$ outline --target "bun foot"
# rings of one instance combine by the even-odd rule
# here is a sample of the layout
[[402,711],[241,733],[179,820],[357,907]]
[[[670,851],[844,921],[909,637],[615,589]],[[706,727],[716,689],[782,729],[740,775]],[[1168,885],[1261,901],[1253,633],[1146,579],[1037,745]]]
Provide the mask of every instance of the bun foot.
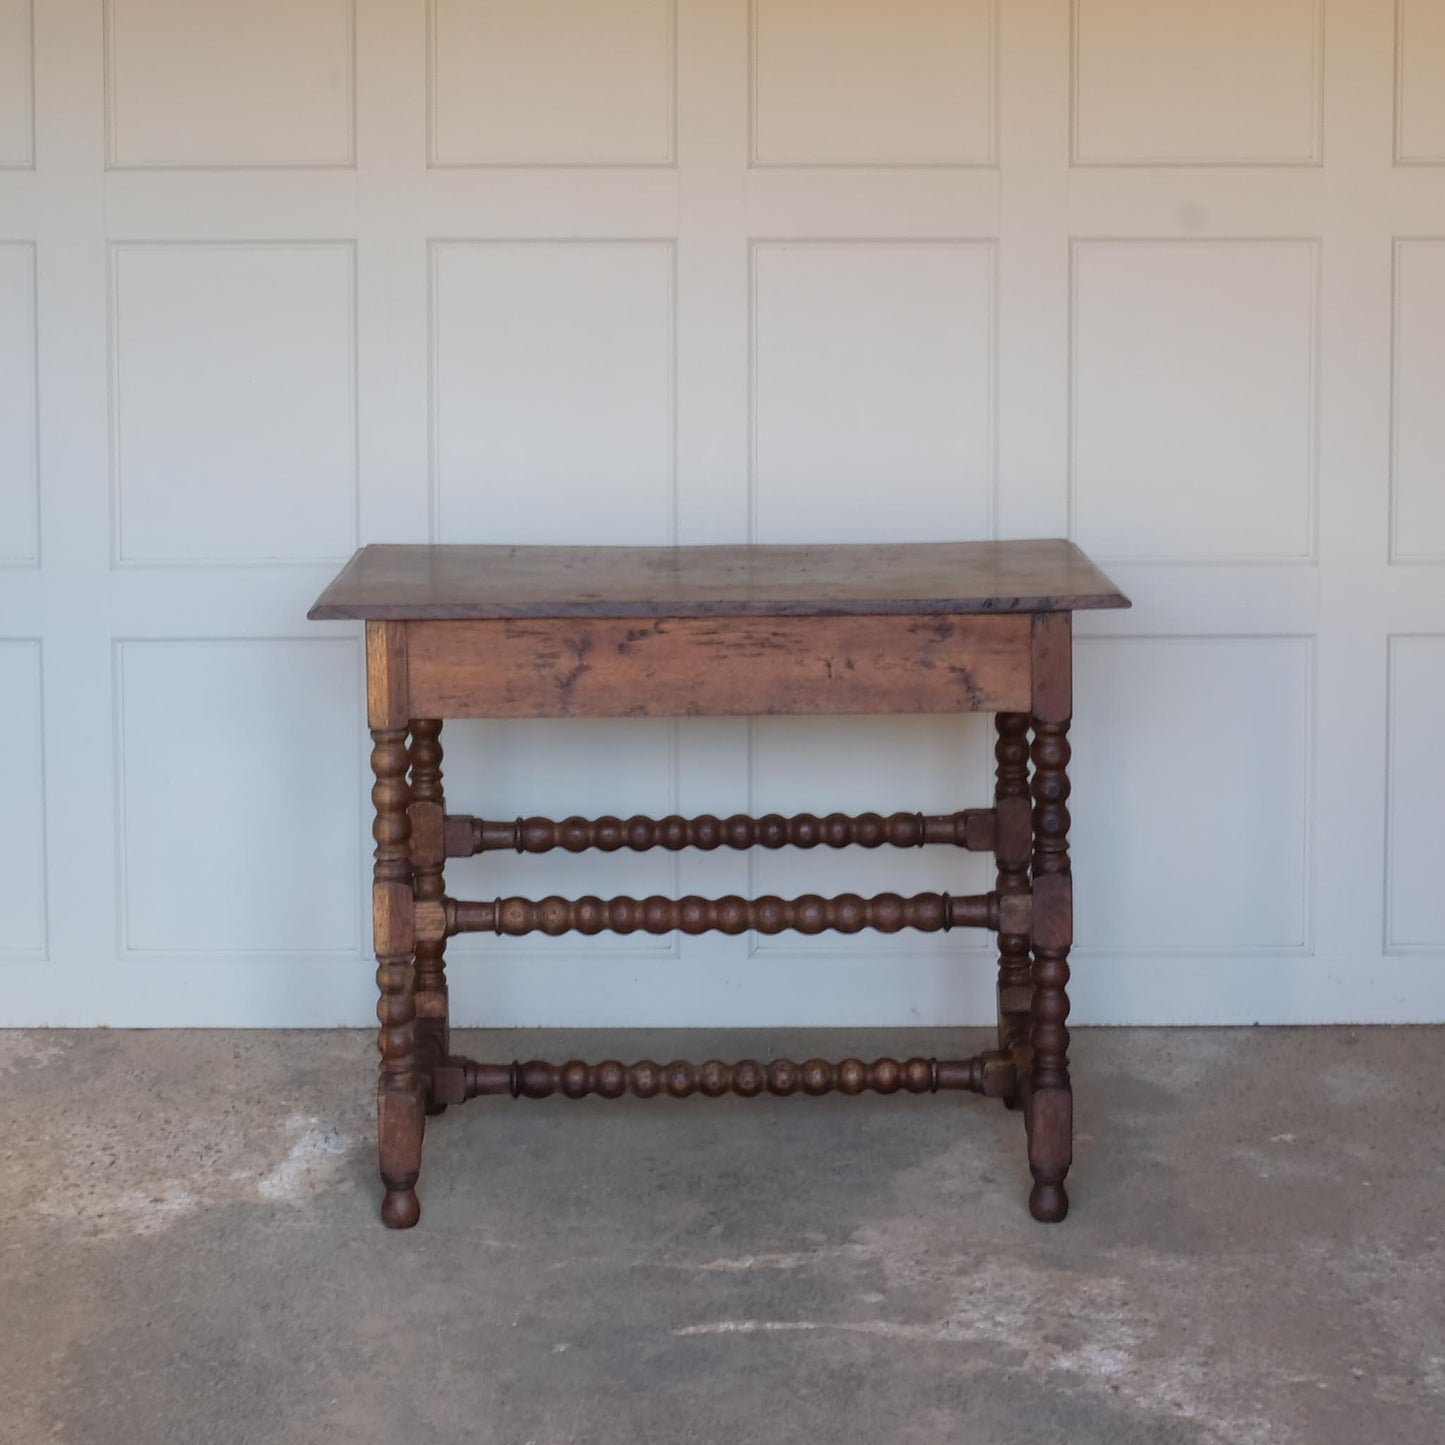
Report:
[[435,1117],[444,1113],[448,1107],[445,1102],[429,1102],[425,1110],[427,1117]]
[[417,1225],[421,1213],[419,1200],[414,1187],[402,1190],[387,1189],[381,1210],[381,1217],[384,1224],[391,1229],[408,1229]]
[[1068,1198],[1062,1183],[1050,1183],[1041,1181],[1034,1184],[1029,1197],[1029,1207],[1032,1217],[1037,1221],[1047,1223],[1061,1222],[1066,1217],[1068,1210]]

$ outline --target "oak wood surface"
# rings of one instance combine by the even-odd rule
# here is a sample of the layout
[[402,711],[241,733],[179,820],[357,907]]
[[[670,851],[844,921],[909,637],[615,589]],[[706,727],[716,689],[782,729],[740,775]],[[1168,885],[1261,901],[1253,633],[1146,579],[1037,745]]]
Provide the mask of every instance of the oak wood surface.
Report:
[[[1034,1219],[1055,1223],[1067,1216],[1072,1134],[1068,988],[1073,925],[1068,813],[1074,609],[1130,605],[1071,543],[1052,541],[859,547],[593,548],[373,547],[361,550],[313,608],[313,618],[365,618],[376,859],[373,893],[380,1053],[378,1124],[385,1224],[407,1229],[420,1218],[416,1188],[427,1116],[479,1095],[693,1094],[972,1089],[1023,1109]],[[998,1050],[974,1059],[686,1064],[479,1064],[450,1054],[444,944],[452,934],[781,932],[943,930],[960,925],[999,933]],[[442,719],[962,712],[997,713],[993,807],[942,815],[900,814],[489,820],[447,812],[442,780]],[[774,897],[455,899],[445,894],[445,859],[507,848],[519,851],[917,845],[937,841],[995,853],[998,877],[993,893]]]
[[681,1059],[662,1065],[646,1059],[627,1065],[613,1059],[594,1064],[575,1059],[561,1065],[542,1060],[485,1063],[457,1056],[443,1061],[434,1074],[434,1091],[449,1103],[498,1094],[539,1099],[558,1093],[575,1100],[592,1095],[609,1100],[623,1096],[688,1098],[697,1092],[712,1099],[729,1093],[752,1098],[765,1092],[783,1098],[800,1092],[814,1097],[836,1091],[849,1096],[865,1092],[922,1094],[948,1090],[965,1090],[994,1097],[1007,1097],[1016,1086],[1014,1062],[1003,1054],[987,1054],[965,1059],[913,1058],[902,1060],[885,1057],[866,1062],[855,1057],[836,1062],[815,1058],[799,1063],[780,1057],[764,1063],[750,1058],[731,1064],[713,1058],[699,1065]]
[[410,706],[415,716],[489,718],[909,714],[1026,709],[1030,698],[1029,617],[1009,615],[946,617],[829,617],[626,619],[502,619],[491,621],[420,621],[407,623]]
[[1077,547],[1064,539],[977,542],[669,547],[585,547],[374,544],[359,550],[311,608],[311,619],[467,619],[547,617],[680,617],[1009,612],[1045,612],[1127,607],[1129,602]]
[[[910,848],[942,843],[974,851],[994,851],[995,817],[993,809],[968,809],[945,815],[926,815],[918,812],[868,813],[852,816],[836,812],[823,817],[810,814],[749,816],[738,813],[725,818],[705,813],[688,819],[674,814],[660,820],[638,815],[625,819],[609,815],[591,819],[576,816],[560,820],[541,817],[489,820],[458,813],[446,818],[445,849],[447,856],[462,857],[502,850],[538,854],[560,849],[570,852],[666,849],[749,849],[877,847]],[[1028,835],[1027,797],[1024,801],[1024,859],[1027,863]]]

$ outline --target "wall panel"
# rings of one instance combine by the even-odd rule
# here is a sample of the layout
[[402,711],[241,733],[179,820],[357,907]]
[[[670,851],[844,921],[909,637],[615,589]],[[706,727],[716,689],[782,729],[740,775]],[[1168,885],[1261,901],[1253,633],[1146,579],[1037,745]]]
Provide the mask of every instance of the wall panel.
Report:
[[1445,72],[1445,4],[1440,0],[1396,0],[1396,159],[1398,163],[1445,165],[1445,86],[1441,79]]
[[350,244],[119,245],[112,257],[112,399],[117,561],[127,563],[263,562],[343,558],[355,547],[357,474],[354,254]]
[[36,277],[35,250],[31,244],[0,244],[0,564],[35,564],[39,555],[38,363],[36,325]]
[[1312,945],[1310,868],[1313,773],[1313,659],[1310,639],[1293,637],[1139,638],[1082,640],[1076,651],[1074,838],[1078,934],[1081,950],[1091,955],[1245,954],[1306,950]]
[[1074,266],[1071,483],[1074,538],[1095,556],[1143,561],[1297,561],[1312,556],[1316,442],[1317,250],[1305,241],[1088,241],[1075,243]]
[[1440,719],[1445,716],[1445,635],[1419,636],[1401,635],[1389,639],[1389,695],[1388,794],[1386,886],[1386,947],[1392,952],[1436,954],[1445,947],[1445,889],[1441,885],[1439,832],[1441,816],[1445,816],[1445,757],[1440,746]]
[[0,957],[43,955],[47,940],[46,867],[47,843],[42,695],[42,652],[40,642],[28,639],[0,639],[0,696],[6,700],[0,731],[0,795],[5,798],[6,827],[0,831]]
[[32,0],[0,0],[0,169],[27,168],[33,164],[33,117],[34,93]]
[[354,156],[354,0],[105,0],[108,160],[117,168],[351,166]]
[[673,256],[668,242],[442,243],[433,248],[433,441],[436,526],[441,541],[573,541],[666,543],[673,529]]
[[1074,0],[1073,59],[1073,155],[1076,163],[1095,165],[1285,165],[1319,163],[1323,86],[1324,0],[1216,0],[1204,7],[1191,0]]
[[1445,393],[1445,239],[1398,241],[1395,248],[1392,487],[1392,556],[1399,561],[1445,560],[1445,411],[1440,402]]
[[675,155],[676,0],[611,0],[604,6],[585,0],[430,0],[431,157],[433,165],[558,165],[577,166],[670,165]]
[[896,0],[885,6],[866,0],[752,0],[751,93],[754,164],[799,166],[858,165],[983,165],[993,160],[996,0],[960,0],[944,6],[933,0]]
[[354,954],[361,942],[361,761],[357,721],[360,651],[352,640],[151,640],[119,640],[115,651],[117,807],[122,892],[121,947],[128,954]]
[[753,347],[754,534],[759,541],[917,540],[986,535],[991,527],[993,492],[993,250],[987,243],[810,242],[759,243],[754,252]]
[[[941,813],[979,804],[992,790],[992,724],[987,718],[967,717],[897,718],[872,717],[821,719],[769,718],[757,720],[749,806],[753,813],[910,812]],[[990,859],[941,846],[922,849],[831,849],[760,851],[751,859],[750,892],[781,895],[897,892],[907,896],[923,891],[982,892],[994,886]],[[976,932],[945,935],[899,934],[885,939],[865,933],[849,936],[835,934],[758,936],[752,943],[756,954],[842,954],[874,959],[900,952],[954,955],[961,949],[989,947],[990,939]]]

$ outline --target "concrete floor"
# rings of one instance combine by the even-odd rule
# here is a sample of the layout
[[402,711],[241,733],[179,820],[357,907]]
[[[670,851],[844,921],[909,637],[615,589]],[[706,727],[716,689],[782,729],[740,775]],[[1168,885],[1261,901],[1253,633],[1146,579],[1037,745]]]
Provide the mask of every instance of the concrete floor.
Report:
[[[1074,1051],[1079,1123],[1070,1220],[1053,1228],[1029,1222],[1021,1121],[975,1097],[474,1102],[433,1122],[422,1179],[423,1224],[405,1235],[380,1227],[370,1132],[371,1040],[359,1033],[8,1033],[0,1046],[0,1439],[134,1445],[430,1441],[490,1445],[922,1442],[1194,1445],[1198,1442],[1440,1445],[1445,1427],[1445,1031],[1079,1031]],[[475,1056],[724,1057],[956,1050],[956,1035],[466,1035]]]

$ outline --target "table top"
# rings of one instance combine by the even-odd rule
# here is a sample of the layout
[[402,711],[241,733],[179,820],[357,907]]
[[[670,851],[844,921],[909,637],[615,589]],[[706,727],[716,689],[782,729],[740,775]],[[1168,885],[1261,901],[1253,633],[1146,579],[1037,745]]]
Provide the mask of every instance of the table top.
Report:
[[980,542],[659,547],[412,545],[370,545],[359,550],[324,591],[308,614],[311,619],[436,620],[563,617],[636,618],[737,616],[1022,613],[1129,607],[1129,600],[1068,540],[1051,539]]

